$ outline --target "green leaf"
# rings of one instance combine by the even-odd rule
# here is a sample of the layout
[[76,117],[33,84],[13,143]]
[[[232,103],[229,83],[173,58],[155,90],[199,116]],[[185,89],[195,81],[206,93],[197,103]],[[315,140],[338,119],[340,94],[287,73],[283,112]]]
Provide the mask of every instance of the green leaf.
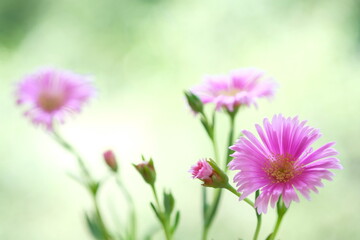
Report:
[[176,230],[178,226],[180,219],[180,213],[181,212],[177,211],[175,217],[174,225],[173,226],[171,231],[172,231],[173,234]]
[[163,195],[164,207],[165,211],[165,215],[169,218],[174,208],[175,202],[175,200],[171,192],[166,193],[168,192],[164,191]]
[[103,235],[100,225],[99,227],[99,222],[97,216],[96,218],[96,214],[91,214],[91,216],[85,213],[85,217],[88,227],[90,231],[90,232],[95,239],[100,240],[105,240],[103,236]]
[[272,233],[270,234],[269,235],[266,239],[266,240],[270,240],[270,239],[272,235]]
[[93,182],[89,184],[89,188],[91,192],[95,195],[96,195],[100,187],[100,184],[102,183],[95,181],[97,182]]
[[153,203],[150,203],[151,206],[158,219],[161,221],[159,222],[162,222],[162,218],[161,215],[158,211]]

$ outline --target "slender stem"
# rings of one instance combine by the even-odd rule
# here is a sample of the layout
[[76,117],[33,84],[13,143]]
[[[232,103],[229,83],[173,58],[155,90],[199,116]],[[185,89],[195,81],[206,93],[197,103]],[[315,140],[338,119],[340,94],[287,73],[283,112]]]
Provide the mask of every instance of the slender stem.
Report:
[[205,229],[209,229],[214,218],[216,214],[221,197],[222,193],[222,189],[215,189],[214,195],[214,199],[208,211],[207,218],[205,224]]
[[[207,239],[208,232],[213,221],[219,206],[221,198],[222,193],[222,189],[216,189],[214,193],[214,199],[208,208],[206,200],[204,193],[203,196],[203,204],[206,205],[206,210],[204,220],[204,224],[202,238],[203,240]],[[208,134],[212,144],[214,153],[215,162],[219,163],[220,162],[218,146],[216,141],[215,124],[215,113],[214,111],[212,123],[210,124],[205,114],[203,114],[203,117],[210,128],[211,129],[210,134]],[[234,140],[235,122],[235,118],[237,110],[233,112],[229,112],[230,120],[230,128],[228,140],[228,147],[232,144]],[[227,165],[231,158],[229,155],[231,154],[231,150],[227,149],[227,153],[225,159],[225,172],[227,169]]]
[[91,183],[93,178],[92,177],[82,158],[78,152],[55,130],[53,130],[53,135],[56,141],[57,142],[65,149],[69,152],[74,155],[78,162],[78,164],[88,184]]
[[161,211],[161,208],[157,193],[155,187],[155,185],[154,184],[150,184],[151,186],[152,191],[154,195],[155,200],[157,208]]
[[[103,218],[100,211],[99,206],[97,199],[98,183],[94,180],[89,171],[83,159],[77,151],[55,130],[52,131],[54,138],[62,147],[68,151],[73,155],[74,155],[78,162],[81,171],[85,178],[85,181],[84,186],[88,189],[92,196],[96,214],[99,221],[100,226],[105,240],[110,240],[112,239],[104,223]],[[96,186],[95,188],[93,187]]]
[[283,202],[281,196],[277,203],[277,209],[278,217],[273,231],[269,240],[275,240],[276,235],[278,231],[283,218],[288,209],[286,207]]
[[214,153],[214,161],[217,163],[219,163],[220,159],[219,158],[219,152],[217,144],[215,139],[215,135],[211,140],[212,145]]
[[136,240],[137,227],[136,212],[134,203],[132,198],[129,192],[125,186],[122,182],[119,176],[118,178],[117,176],[116,181],[117,183],[123,193],[128,205],[130,208],[130,217],[131,227],[130,232],[131,230],[132,239]]
[[208,229],[206,228],[206,224],[208,211],[207,194],[207,188],[203,187],[202,188],[202,196],[203,212],[203,226],[202,239],[205,240],[207,239]]
[[230,128],[229,132],[228,141],[227,147],[228,147],[226,156],[226,160],[224,168],[226,172],[228,170],[227,166],[231,159],[232,150],[229,148],[234,142],[235,123],[235,121],[236,113],[229,113],[230,121]]
[[203,218],[204,222],[205,222],[207,210],[208,207],[207,202],[207,188],[203,187],[200,188],[202,188],[202,192],[203,208]]
[[103,218],[100,211],[98,202],[96,193],[95,193],[91,196],[93,196],[93,201],[95,209],[96,214],[99,221],[100,226],[102,230],[103,236],[105,240],[110,240],[112,239],[107,230],[106,226],[105,226]]
[[150,184],[151,186],[152,191],[154,195],[155,200],[157,209],[161,217],[160,216],[161,220],[160,221],[163,227],[164,233],[167,240],[172,240],[172,235],[168,220],[165,216],[163,211],[162,210],[157,193],[156,189],[154,184]]
[[271,236],[269,240],[274,240],[277,233],[279,229],[282,219],[283,219],[283,215],[279,215],[277,219],[277,221],[272,234],[271,235]]
[[[260,213],[259,215],[256,208],[255,211],[257,219],[257,223],[255,233],[254,232],[253,240],[257,240],[258,238],[259,233],[260,231],[262,219],[262,215]],[[255,200],[256,200],[260,193],[259,190],[257,190],[255,196]]]
[[203,230],[201,239],[203,240],[207,240],[208,236],[208,234],[209,228],[204,226],[204,229]]
[[[234,189],[229,183],[228,186],[225,188],[234,194],[235,195],[239,197],[241,197],[241,194],[236,191],[236,189]],[[245,197],[244,201],[253,208],[254,208],[254,204],[250,199],[246,198]]]

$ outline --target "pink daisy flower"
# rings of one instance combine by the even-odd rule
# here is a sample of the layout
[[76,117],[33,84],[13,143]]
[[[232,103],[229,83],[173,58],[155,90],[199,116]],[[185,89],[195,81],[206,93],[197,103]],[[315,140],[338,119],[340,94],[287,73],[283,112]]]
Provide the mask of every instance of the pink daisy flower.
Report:
[[201,159],[203,160],[199,160],[196,165],[192,166],[190,170],[189,171],[192,175],[193,178],[196,178],[201,180],[205,180],[210,178],[213,173],[213,169],[206,159]]
[[54,122],[56,120],[63,123],[66,115],[70,113],[80,112],[82,107],[95,93],[95,89],[88,78],[71,72],[49,68],[45,68],[25,77],[22,81],[18,83],[16,92],[17,102],[19,105],[26,104],[30,107],[24,114],[31,119],[34,124],[45,126],[48,130],[52,130]]
[[200,98],[203,104],[212,103],[216,104],[216,110],[220,111],[223,107],[232,112],[237,106],[244,105],[248,106],[253,105],[257,106],[256,99],[266,97],[268,98],[274,95],[277,85],[272,78],[266,76],[263,71],[256,68],[244,68],[242,69],[234,70],[229,75],[215,76],[206,76],[203,84],[196,87],[191,90],[191,91]]
[[285,118],[280,115],[275,115],[270,123],[266,117],[264,120],[264,129],[257,124],[256,127],[260,139],[257,139],[251,132],[244,130],[243,132],[244,136],[237,140],[236,144],[229,148],[235,151],[233,155],[234,159],[229,164],[230,170],[241,170],[234,176],[234,182],[236,182],[238,187],[237,191],[242,193],[240,200],[242,200],[258,189],[262,191],[255,202],[258,213],[266,213],[269,202],[273,209],[281,194],[286,207],[289,207],[292,201],[298,202],[299,200],[296,190],[303,195],[306,199],[310,200],[310,191],[318,192],[317,187],[323,187],[322,179],[332,180],[333,173],[328,169],[343,169],[338,160],[335,156],[339,153],[331,147],[335,144],[334,142],[328,143],[315,150],[311,146],[321,135],[318,129],[315,129],[305,125],[306,121],[299,122],[298,118]]

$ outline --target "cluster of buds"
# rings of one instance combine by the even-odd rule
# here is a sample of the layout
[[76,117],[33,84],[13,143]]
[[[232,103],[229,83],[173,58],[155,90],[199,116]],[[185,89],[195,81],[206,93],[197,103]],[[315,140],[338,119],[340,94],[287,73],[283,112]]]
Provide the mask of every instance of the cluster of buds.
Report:
[[189,171],[192,175],[192,177],[200,180],[204,183],[202,185],[206,187],[221,188],[228,188],[229,185],[228,180],[229,180],[227,175],[218,166],[212,159],[200,159],[197,163],[196,165],[192,166],[190,170]]

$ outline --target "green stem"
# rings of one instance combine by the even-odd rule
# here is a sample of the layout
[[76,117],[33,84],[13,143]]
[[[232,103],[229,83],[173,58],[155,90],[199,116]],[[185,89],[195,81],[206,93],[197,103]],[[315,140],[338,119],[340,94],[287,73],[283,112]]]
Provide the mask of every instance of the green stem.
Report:
[[208,229],[208,227],[204,227],[202,234],[202,238],[200,239],[205,240],[207,240],[208,236],[209,227]]
[[[222,193],[222,189],[216,189],[214,193],[214,198],[210,206],[208,208],[205,196],[206,196],[206,191],[203,195],[203,205],[205,205],[204,209],[206,210],[204,217],[204,224],[202,238],[203,240],[207,239],[208,232],[213,221],[219,206],[221,198]],[[211,130],[211,134],[209,134],[210,139],[213,147],[214,153],[215,162],[219,164],[220,161],[219,156],[219,152],[216,140],[215,127],[215,111],[214,113],[212,122],[210,126]],[[233,141],[235,128],[235,117],[237,112],[237,108],[235,112],[229,112],[230,120],[230,128],[228,140],[228,146],[232,145]],[[230,155],[232,150],[228,149],[225,159],[225,172],[227,169],[227,164],[231,159]],[[205,114],[203,114],[203,118],[205,119],[206,123],[210,123],[209,122]]]
[[[239,197],[241,197],[241,194],[236,191],[236,189],[234,189],[229,183],[228,185],[225,189],[229,190],[231,192],[235,195]],[[255,208],[254,205],[254,204],[250,199],[246,198],[245,197],[244,201],[253,208]]]
[[205,229],[208,231],[214,218],[216,214],[221,197],[222,193],[222,189],[215,189],[214,198],[214,199],[208,211],[207,217],[205,223]]
[[154,195],[155,200],[157,209],[161,217],[160,216],[161,220],[160,221],[163,227],[164,233],[167,240],[172,240],[172,235],[171,230],[168,219],[166,218],[164,213],[161,207],[157,193],[156,189],[154,184],[150,184],[151,186],[152,191]]
[[274,240],[277,233],[279,229],[281,222],[283,218],[283,216],[279,215],[277,219],[277,221],[272,234],[271,235],[270,240]]
[[154,196],[157,208],[162,212],[160,204],[157,193],[155,187],[155,185],[154,184],[150,184],[151,186],[152,191]]
[[[97,200],[97,196],[98,186],[95,185],[99,184],[94,180],[89,171],[84,161],[78,152],[73,148],[71,144],[70,144],[55,130],[52,131],[54,138],[56,142],[73,155],[74,155],[77,160],[78,164],[83,175],[85,179],[85,187],[88,189],[92,196],[96,214],[99,221],[100,226],[105,240],[110,240],[112,239],[104,223],[103,218],[99,209],[98,201]],[[96,186],[95,188],[93,187]]]
[[137,227],[136,212],[134,203],[132,198],[129,192],[118,176],[116,179],[116,181],[117,183],[123,193],[124,196],[127,202],[130,209],[130,219],[131,227],[130,232],[131,230],[132,239],[137,239]]
[[112,239],[110,235],[107,230],[106,225],[105,227],[104,221],[102,215],[100,211],[96,193],[95,193],[91,196],[93,196],[93,201],[95,209],[96,214],[99,221],[100,226],[102,230],[102,235],[103,233],[104,240],[110,240]]
[[226,156],[225,167],[224,165],[225,173],[228,169],[227,166],[228,164],[231,160],[231,156],[230,156],[232,153],[233,152],[229,147],[233,145],[234,141],[235,123],[236,113],[232,112],[233,113],[229,113],[230,121],[230,127],[228,139],[228,143],[227,147],[228,147]]
[[[255,211],[257,219],[257,223],[256,228],[254,235],[253,240],[257,240],[258,238],[261,226],[262,219],[262,215],[260,213],[259,215],[256,208]],[[259,190],[257,190],[255,196],[255,200],[256,200],[260,193]]]
[[202,192],[203,208],[203,218],[205,224],[206,215],[208,206],[207,203],[207,188],[203,187],[200,188],[202,188]]
[[273,231],[269,240],[274,240],[278,231],[283,218],[287,210],[287,209],[282,200],[282,198],[281,197],[278,201],[277,205],[277,209],[278,217]]
[[[208,234],[210,226],[216,213],[221,196],[221,189],[216,190],[212,204],[209,206],[207,202],[207,189],[203,187],[202,193],[203,215],[203,226],[202,239],[205,240],[207,239]],[[205,113],[201,113],[204,120],[205,124],[204,126],[206,131],[207,132],[211,142],[214,153],[214,161],[218,163],[220,161],[219,156],[219,152],[215,136],[215,111],[214,111],[212,119],[210,123]]]
[[77,160],[79,166],[88,184],[92,183],[93,182],[92,179],[93,179],[81,156],[80,155],[60,134],[55,130],[53,130],[53,135],[55,140],[65,149],[73,155],[74,155]]
[[207,196],[207,188],[203,187],[202,188],[202,194],[203,212],[203,225],[202,240],[206,240],[207,238],[208,232],[208,228],[206,227],[207,215],[208,211]]
[[211,140],[212,145],[214,153],[214,161],[217,163],[219,163],[219,152],[217,144],[215,139],[215,135]]

